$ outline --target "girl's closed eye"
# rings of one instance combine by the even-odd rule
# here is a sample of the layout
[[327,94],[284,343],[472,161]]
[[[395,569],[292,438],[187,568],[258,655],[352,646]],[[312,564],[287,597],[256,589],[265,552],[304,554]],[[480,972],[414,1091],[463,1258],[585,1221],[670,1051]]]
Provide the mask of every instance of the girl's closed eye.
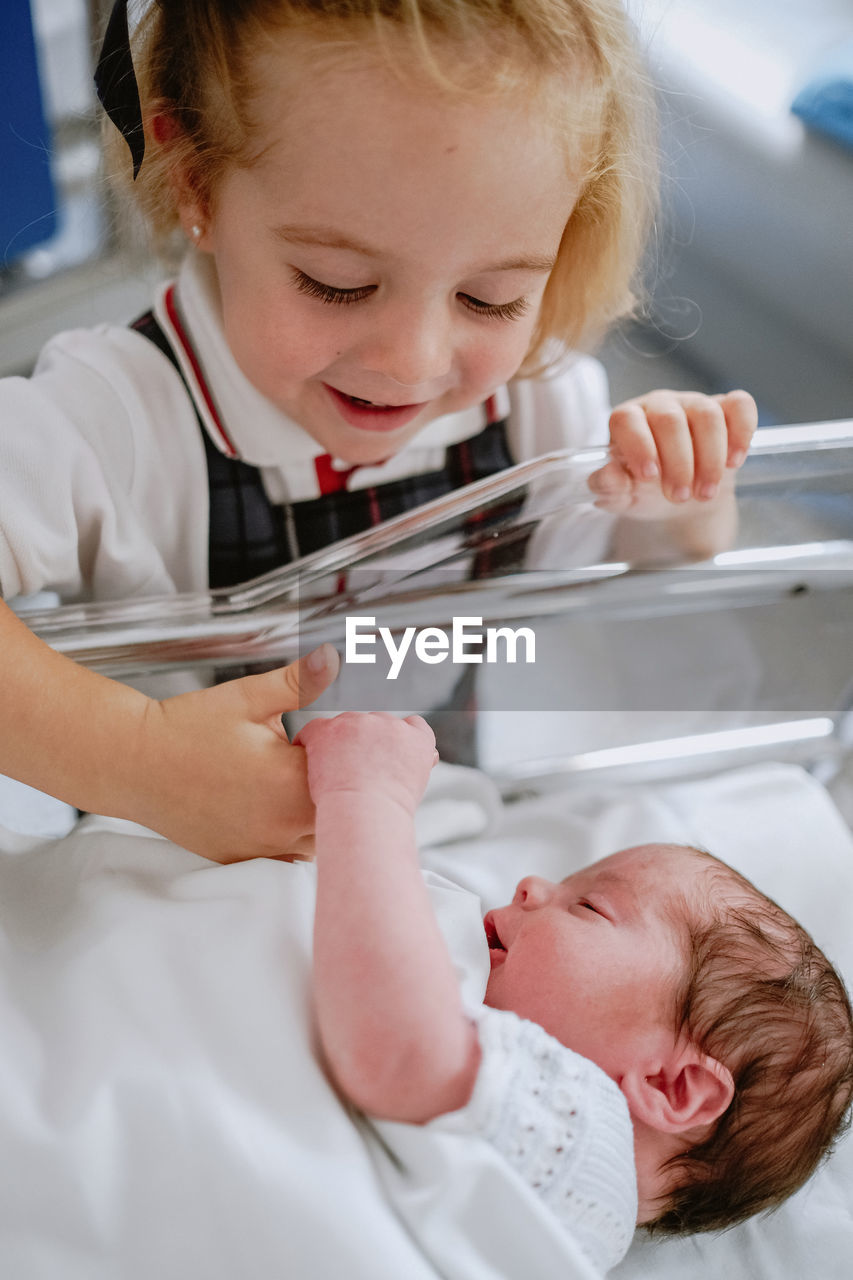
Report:
[[523,297],[501,304],[487,303],[468,294],[461,293],[456,295],[468,309],[476,314],[492,319],[511,320],[518,319],[526,313],[529,307],[529,300]]
[[[330,285],[320,281],[297,268],[291,268],[295,285],[301,293],[331,305],[347,305],[362,301],[375,293],[377,286],[369,285],[346,288]],[[489,303],[461,291],[457,296],[462,304],[470,311],[485,318],[511,321],[519,318],[528,311],[529,300],[523,297],[504,303]]]
[[326,303],[344,305],[355,303],[363,300],[375,292],[376,286],[372,285],[349,288],[342,288],[326,284],[317,280],[296,268],[292,268],[293,279],[297,289],[308,296],[316,298]]

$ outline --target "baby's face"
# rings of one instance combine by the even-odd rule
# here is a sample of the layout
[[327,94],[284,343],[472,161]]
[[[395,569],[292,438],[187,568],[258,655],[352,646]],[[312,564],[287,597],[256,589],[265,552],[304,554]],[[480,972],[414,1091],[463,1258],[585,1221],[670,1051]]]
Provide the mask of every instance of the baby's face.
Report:
[[693,851],[671,845],[643,845],[617,853],[557,883],[531,876],[520,881],[511,904],[487,913],[484,921],[492,965],[484,1003],[512,1011],[539,1024],[568,1047],[594,1061],[618,1083],[627,1070],[641,1066],[652,1074],[656,1055],[673,1044],[674,996],[685,966],[685,901],[699,903],[709,864]]

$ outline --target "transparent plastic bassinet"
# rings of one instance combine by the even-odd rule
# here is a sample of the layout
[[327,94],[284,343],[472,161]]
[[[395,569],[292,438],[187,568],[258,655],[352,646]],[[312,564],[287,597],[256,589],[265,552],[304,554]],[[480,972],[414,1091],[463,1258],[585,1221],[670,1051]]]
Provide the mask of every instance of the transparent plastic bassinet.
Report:
[[[497,774],[507,789],[598,775],[642,778],[706,770],[761,757],[804,761],[826,774],[842,766],[853,731],[853,420],[762,429],[736,482],[736,525],[721,548],[681,550],[666,526],[638,527],[596,508],[586,480],[607,457],[602,450],[556,453],[516,466],[235,588],[111,604],[75,604],[26,615],[29,625],[56,649],[105,674],[168,691],[176,673],[202,683],[286,663],[326,640],[347,658],[348,627],[372,625],[375,639],[360,642],[377,660],[345,661],[338,686],[316,709],[381,709],[425,712],[455,725],[453,757]],[[389,679],[378,631],[384,626],[398,647],[406,629],[451,629],[455,617],[492,631],[534,632],[535,661],[486,660],[485,643],[468,642],[463,664],[407,662],[410,678]],[[612,555],[617,522],[621,551]]]

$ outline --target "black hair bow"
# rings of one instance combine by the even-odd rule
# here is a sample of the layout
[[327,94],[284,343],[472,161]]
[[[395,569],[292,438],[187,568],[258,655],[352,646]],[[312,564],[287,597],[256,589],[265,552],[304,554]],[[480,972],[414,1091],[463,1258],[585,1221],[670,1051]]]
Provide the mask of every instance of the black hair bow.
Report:
[[122,134],[128,144],[133,162],[133,179],[137,177],[143,160],[145,144],[140,97],[130,47],[127,8],[127,0],[116,0],[109,20],[94,76],[98,97],[109,117]]

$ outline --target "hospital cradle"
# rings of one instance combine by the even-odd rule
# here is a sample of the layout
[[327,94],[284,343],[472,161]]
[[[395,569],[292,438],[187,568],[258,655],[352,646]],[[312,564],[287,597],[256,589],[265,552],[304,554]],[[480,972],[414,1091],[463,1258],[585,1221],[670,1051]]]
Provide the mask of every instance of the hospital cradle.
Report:
[[[26,615],[30,625],[55,647],[97,670],[164,692],[286,662],[326,639],[345,651],[347,617],[371,617],[398,639],[406,627],[446,627],[459,616],[536,633],[535,664],[467,664],[460,679],[446,662],[391,682],[380,665],[347,664],[320,709],[372,704],[441,714],[478,769],[437,767],[418,817],[423,866],[477,894],[483,909],[506,901],[520,873],[557,877],[630,842],[676,839],[719,852],[802,920],[851,983],[853,872],[853,425],[851,421],[762,430],[737,481],[738,524],[727,545],[702,559],[644,536],[644,552],[611,557],[615,519],[593,507],[586,481],[605,453],[555,454],[515,468],[232,590],[114,604],[69,604]],[[399,1201],[385,1198],[351,1121],[328,1091],[316,1063],[296,957],[311,938],[298,907],[307,882],[299,867],[263,860],[219,868],[125,823],[89,817],[63,839],[0,858],[0,913],[7,902],[11,1011],[0,1016],[9,1078],[20,1057],[20,1088],[0,1088],[0,1128],[12,1144],[28,1115],[40,1117],[36,1141],[25,1131],[16,1181],[4,1199],[0,1235],[34,1275],[104,1279],[281,1274],[313,1280],[344,1270],[356,1280],[545,1279],[555,1274],[532,1234],[517,1230],[510,1209],[500,1267],[484,1269],[427,1185],[415,1197],[426,1205],[427,1239],[398,1229]],[[848,1138],[809,1184],[775,1213],[717,1236],[660,1243],[639,1236],[613,1276],[625,1280],[848,1280],[853,1252],[853,1143]],[[25,991],[13,979],[58,947],[63,963]],[[39,1072],[32,1072],[32,1043],[54,1044],[57,1025],[66,1036],[60,1058],[45,1050]],[[64,982],[54,1025],[46,992]],[[437,1164],[438,1183],[451,1190],[454,1171]],[[29,914],[39,944],[33,948],[24,926]]]
[[[67,605],[26,615],[30,626],[55,648],[98,671],[123,679],[145,678],[148,689],[177,671],[204,682],[290,661],[325,640],[346,651],[346,618],[368,618],[399,640],[404,628],[451,627],[453,617],[533,630],[538,647],[534,664],[456,666],[457,687],[442,666],[420,667],[417,679],[388,681],[379,645],[376,666],[346,664],[331,709],[354,707],[428,712],[444,697],[446,708],[474,722],[461,762],[488,768],[510,792],[517,783],[598,776],[644,778],[724,767],[755,758],[795,759],[820,769],[823,778],[840,767],[853,737],[853,420],[761,430],[737,481],[737,527],[729,543],[707,558],[686,557],[661,534],[652,550],[637,550],[611,558],[607,541],[615,519],[593,506],[586,479],[606,458],[602,450],[554,453],[474,484],[236,588],[121,603]],[[525,712],[540,727],[525,758],[499,744],[502,723],[517,726]],[[559,750],[540,729],[556,712],[570,718],[585,740],[566,750],[566,734],[555,725]]]

